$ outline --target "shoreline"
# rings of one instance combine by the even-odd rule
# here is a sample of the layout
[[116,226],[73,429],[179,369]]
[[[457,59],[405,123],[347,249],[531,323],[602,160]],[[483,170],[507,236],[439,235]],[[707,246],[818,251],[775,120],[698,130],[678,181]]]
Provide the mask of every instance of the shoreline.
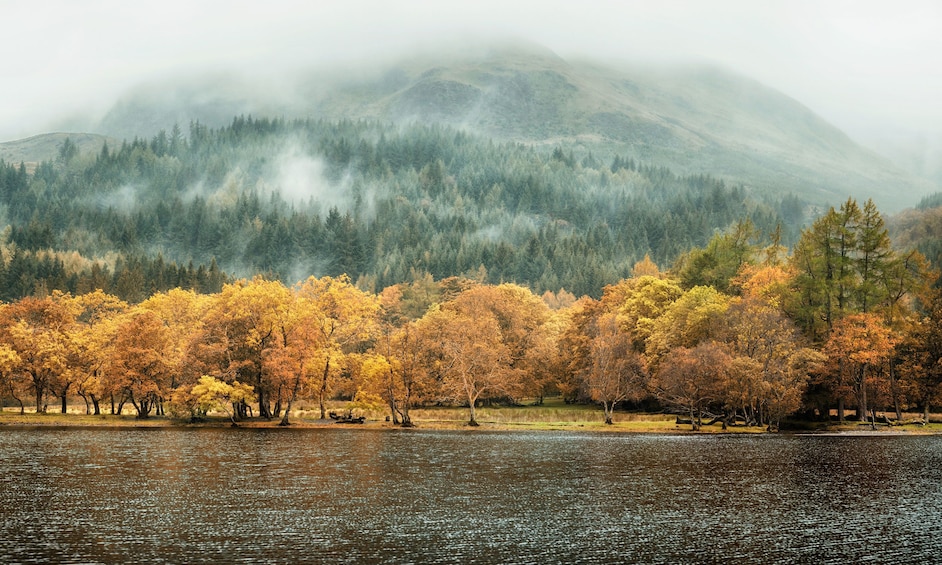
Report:
[[413,418],[416,427],[406,428],[381,419],[368,420],[362,424],[340,423],[335,421],[293,416],[289,426],[279,426],[280,418],[270,420],[246,419],[234,427],[228,417],[212,416],[203,421],[193,422],[168,416],[156,416],[140,419],[133,415],[97,415],[49,413],[43,414],[0,411],[0,429],[188,429],[280,429],[284,430],[317,429],[337,429],[404,431],[527,432],[560,432],[704,435],[780,435],[861,436],[942,435],[942,423],[888,425],[879,423],[876,429],[871,429],[870,424],[853,421],[841,423],[818,423],[770,432],[763,426],[734,426],[723,430],[719,423],[693,431],[688,424],[677,424],[675,417],[658,414],[625,413],[623,420],[616,417],[614,425],[606,425],[602,420],[578,419],[563,421],[535,420],[479,419],[479,426],[470,427],[464,419]]

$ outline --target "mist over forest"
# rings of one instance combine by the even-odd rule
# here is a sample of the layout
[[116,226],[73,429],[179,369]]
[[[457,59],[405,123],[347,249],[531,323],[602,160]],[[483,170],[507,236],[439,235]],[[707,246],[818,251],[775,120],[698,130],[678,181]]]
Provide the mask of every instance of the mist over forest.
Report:
[[488,283],[517,282],[540,292],[561,290],[599,298],[603,288],[629,276],[633,265],[648,255],[662,269],[748,219],[764,241],[793,245],[802,227],[847,198],[872,198],[886,212],[923,202],[891,224],[899,237],[936,259],[935,230],[931,181],[908,174],[861,146],[796,101],[741,75],[707,66],[608,66],[585,60],[566,60],[534,44],[499,44],[458,54],[413,57],[343,76],[305,73],[266,85],[233,75],[146,84],[131,90],[85,133],[44,135],[0,145],[5,300],[54,289],[77,292],[103,284],[132,302],[177,284],[210,290],[233,278],[264,274],[288,284],[313,276],[347,274],[363,288],[375,290],[425,277],[462,276]]
[[368,288],[379,289],[429,273],[437,279],[460,274],[489,283],[515,281],[541,291],[564,288],[579,295],[599,295],[603,286],[628,276],[632,265],[647,255],[665,266],[689,248],[704,245],[716,231],[746,217],[767,234],[781,224],[792,239],[805,214],[801,202],[793,196],[770,202],[753,199],[746,190],[705,175],[682,176],[621,157],[603,161],[589,153],[577,159],[572,151],[558,148],[548,153],[518,144],[494,142],[447,127],[417,125],[403,128],[370,122],[291,121],[237,118],[227,127],[213,130],[194,122],[185,136],[179,129],[87,155],[70,155],[67,143],[55,162],[45,162],[31,175],[16,165],[4,165],[1,188],[5,203],[7,253],[37,253],[43,249],[70,250],[90,259],[117,253],[123,256],[157,257],[180,264],[216,265],[231,276],[271,275],[289,284],[311,276],[347,274]]

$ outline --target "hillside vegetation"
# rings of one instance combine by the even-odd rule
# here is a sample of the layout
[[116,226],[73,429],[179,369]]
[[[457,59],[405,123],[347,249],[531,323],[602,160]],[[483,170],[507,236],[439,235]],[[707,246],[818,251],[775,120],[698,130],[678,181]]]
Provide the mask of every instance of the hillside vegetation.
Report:
[[[747,217],[766,235],[783,223],[785,241],[793,240],[806,208],[797,197],[756,198],[750,190],[705,175],[685,176],[619,156],[604,161],[589,154],[580,159],[562,148],[544,152],[519,143],[499,143],[445,126],[400,126],[366,121],[291,121],[238,118],[225,128],[211,129],[194,122],[185,136],[178,128],[83,156],[65,143],[55,161],[42,162],[33,175],[13,163],[0,167],[0,199],[6,224],[6,262],[45,250],[75,253],[92,263],[107,256],[155,258],[241,276],[264,272],[289,284],[308,277],[347,274],[365,288],[379,288],[431,274],[435,279],[462,274],[483,282],[517,281],[540,292],[565,288],[577,295],[600,296],[603,287],[629,275],[632,265],[647,255],[664,267],[689,248],[704,245],[715,232]],[[67,273],[45,287],[72,292]],[[33,290],[20,282],[21,294]]]

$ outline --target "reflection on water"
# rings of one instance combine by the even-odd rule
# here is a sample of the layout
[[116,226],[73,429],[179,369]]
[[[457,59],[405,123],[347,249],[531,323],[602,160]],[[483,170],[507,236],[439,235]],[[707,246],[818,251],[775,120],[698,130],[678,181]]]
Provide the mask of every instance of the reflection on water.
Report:
[[699,436],[608,435],[342,430],[143,429],[139,430],[47,429],[39,430],[0,430],[0,563],[356,562],[478,563],[621,562],[667,563],[874,562],[933,562],[942,548],[937,522],[942,513],[942,437]]

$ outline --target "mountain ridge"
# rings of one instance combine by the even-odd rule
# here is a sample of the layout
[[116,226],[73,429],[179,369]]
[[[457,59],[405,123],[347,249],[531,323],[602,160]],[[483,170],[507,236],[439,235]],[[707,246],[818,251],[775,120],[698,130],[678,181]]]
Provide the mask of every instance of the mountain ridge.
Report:
[[237,115],[389,121],[395,123],[443,123],[499,140],[550,148],[557,146],[606,159],[618,155],[685,174],[709,174],[766,194],[794,193],[816,205],[838,204],[850,196],[862,200],[872,197],[882,209],[897,211],[939,188],[896,167],[891,161],[860,145],[799,102],[754,80],[718,67],[704,65],[648,66],[565,59],[538,45],[502,44],[457,55],[430,53],[379,66],[375,72],[338,77],[325,73],[302,73],[265,94],[264,87],[234,75],[145,87],[128,95],[106,114],[94,131],[121,137],[145,136],[195,119],[212,127],[224,126]]

